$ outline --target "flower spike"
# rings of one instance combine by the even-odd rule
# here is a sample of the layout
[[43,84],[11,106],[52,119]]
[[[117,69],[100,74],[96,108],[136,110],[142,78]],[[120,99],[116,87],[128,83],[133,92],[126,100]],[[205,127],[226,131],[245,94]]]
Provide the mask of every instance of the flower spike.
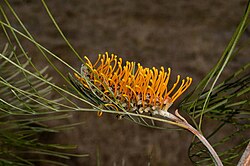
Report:
[[[169,88],[169,83],[171,71],[169,67],[166,72],[163,66],[159,70],[154,67],[152,69],[148,68],[145,68],[138,63],[126,61],[125,65],[122,64],[122,58],[117,58],[117,56],[112,53],[110,57],[107,51],[104,55],[99,54],[97,61],[93,65],[90,60],[85,56],[86,63],[82,66],[81,71],[81,76],[75,73],[74,75],[76,80],[83,86],[85,90],[91,93],[94,88],[96,94],[103,100],[98,103],[103,103],[103,106],[106,107],[114,108],[118,111],[119,106],[123,106],[127,111],[137,111],[140,113],[147,112],[151,112],[159,110],[168,111],[169,107],[188,89],[192,82],[192,78],[181,79],[179,74],[176,81],[171,88]],[[100,111],[97,115],[101,116]],[[90,80],[91,84],[88,84]],[[90,87],[92,83],[93,87]]]

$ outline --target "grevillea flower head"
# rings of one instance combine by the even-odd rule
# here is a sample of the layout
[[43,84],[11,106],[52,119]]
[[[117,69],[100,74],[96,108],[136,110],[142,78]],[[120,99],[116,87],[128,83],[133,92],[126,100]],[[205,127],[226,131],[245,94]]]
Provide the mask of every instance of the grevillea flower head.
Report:
[[156,69],[155,67],[151,68],[144,68],[140,63],[130,62],[126,61],[124,65],[122,59],[113,54],[109,55],[106,51],[104,55],[99,54],[97,61],[92,65],[91,61],[85,56],[86,63],[82,65],[81,71],[81,75],[74,73],[74,78],[78,82],[72,81],[74,85],[84,93],[87,98],[93,98],[94,95],[99,100],[91,100],[103,107],[112,107],[119,111],[119,108],[123,108],[127,111],[135,111],[139,113],[147,112],[151,112],[159,110],[168,111],[169,107],[178,99],[180,95],[184,93],[192,83],[192,78],[188,77],[184,79],[180,80],[180,75],[178,75],[176,81],[171,88],[169,85],[171,70],[169,67],[166,72],[164,68]]

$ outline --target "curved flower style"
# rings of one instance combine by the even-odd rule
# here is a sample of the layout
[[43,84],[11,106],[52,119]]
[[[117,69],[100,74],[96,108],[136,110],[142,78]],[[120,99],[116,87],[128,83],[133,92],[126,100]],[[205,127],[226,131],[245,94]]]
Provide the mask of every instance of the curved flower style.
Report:
[[[114,107],[118,110],[117,104],[119,104],[128,111],[137,111],[140,113],[147,112],[151,112],[159,110],[167,111],[174,101],[184,92],[185,92],[192,82],[192,78],[188,77],[180,82],[180,75],[178,75],[176,81],[171,88],[168,87],[171,71],[169,67],[166,72],[163,66],[159,70],[154,67],[152,69],[141,66],[140,63],[130,62],[127,61],[125,65],[122,64],[122,58],[118,59],[116,55],[112,54],[111,53],[111,57],[107,52],[102,55],[100,53],[98,59],[93,65],[87,57],[85,57],[86,63],[82,66],[81,71],[81,76],[75,73],[74,75],[77,80],[82,84],[85,90],[96,89],[100,91],[95,90],[98,96],[101,96],[101,99],[105,106],[110,106]],[[111,102],[111,100],[115,101],[117,102]],[[91,82],[91,86],[89,82]]]

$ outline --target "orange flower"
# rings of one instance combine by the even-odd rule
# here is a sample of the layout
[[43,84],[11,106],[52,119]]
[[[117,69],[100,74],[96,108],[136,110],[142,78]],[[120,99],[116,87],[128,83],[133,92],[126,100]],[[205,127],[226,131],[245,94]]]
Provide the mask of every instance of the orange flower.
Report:
[[169,67],[166,72],[163,66],[159,70],[154,67],[152,69],[148,68],[145,68],[138,63],[137,66],[135,62],[126,62],[124,66],[121,58],[118,59],[116,55],[112,54],[111,53],[111,57],[107,52],[103,55],[99,55],[98,59],[93,65],[87,57],[85,57],[86,61],[82,68],[81,72],[82,76],[80,76],[75,73],[75,76],[81,83],[85,88],[89,89],[91,88],[86,79],[87,79],[93,83],[93,85],[106,95],[106,97],[100,94],[104,103],[111,105],[113,104],[106,98],[115,99],[128,111],[139,111],[139,113],[147,112],[151,112],[159,110],[167,111],[176,99],[184,92],[185,92],[192,82],[192,78],[188,77],[180,82],[180,76],[178,75],[176,81],[170,89],[169,82],[171,71]]

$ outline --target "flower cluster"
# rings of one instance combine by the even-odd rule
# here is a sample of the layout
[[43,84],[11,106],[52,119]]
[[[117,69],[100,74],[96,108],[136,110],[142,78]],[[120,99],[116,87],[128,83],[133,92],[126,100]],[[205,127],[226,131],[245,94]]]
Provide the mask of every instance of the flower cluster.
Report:
[[[91,62],[87,57],[85,57],[86,61],[81,70],[81,75],[74,74],[75,78],[87,89],[97,88],[100,91],[96,91],[99,96],[101,96],[101,100],[108,105],[112,105],[117,108],[114,103],[120,104],[122,107],[128,111],[138,111],[139,113],[156,111],[161,110],[167,111],[174,101],[184,92],[185,92],[192,82],[192,78],[188,77],[180,81],[180,77],[178,74],[176,82],[169,88],[169,80],[170,78],[171,70],[169,67],[166,72],[163,66],[159,70],[154,67],[152,69],[141,66],[140,63],[130,62],[127,61],[124,66],[122,58],[117,58],[117,56],[113,54],[109,55],[106,51],[106,53],[102,55],[100,54],[97,61],[93,64]],[[89,80],[94,87],[90,87]],[[111,99],[116,102],[111,103],[110,100]]]

